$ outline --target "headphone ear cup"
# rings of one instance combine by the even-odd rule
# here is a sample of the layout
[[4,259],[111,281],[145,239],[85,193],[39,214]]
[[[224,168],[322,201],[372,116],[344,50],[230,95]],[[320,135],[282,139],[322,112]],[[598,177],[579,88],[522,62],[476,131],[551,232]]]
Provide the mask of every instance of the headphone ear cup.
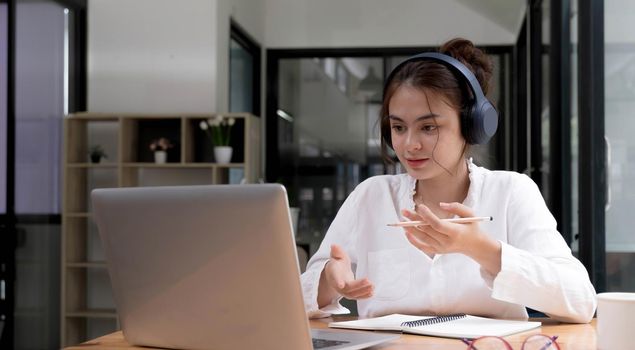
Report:
[[470,131],[470,144],[486,144],[496,132],[498,124],[498,112],[488,100],[487,100],[477,106],[473,106],[473,113],[471,116],[472,127]]

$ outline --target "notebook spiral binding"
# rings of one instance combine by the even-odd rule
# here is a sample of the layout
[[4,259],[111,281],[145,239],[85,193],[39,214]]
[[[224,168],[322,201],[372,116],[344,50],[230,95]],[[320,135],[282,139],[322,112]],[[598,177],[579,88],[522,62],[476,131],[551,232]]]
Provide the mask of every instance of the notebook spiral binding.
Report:
[[417,327],[430,325],[440,323],[451,321],[459,319],[466,317],[466,314],[451,314],[453,315],[440,316],[412,321],[405,322],[401,323],[401,327]]

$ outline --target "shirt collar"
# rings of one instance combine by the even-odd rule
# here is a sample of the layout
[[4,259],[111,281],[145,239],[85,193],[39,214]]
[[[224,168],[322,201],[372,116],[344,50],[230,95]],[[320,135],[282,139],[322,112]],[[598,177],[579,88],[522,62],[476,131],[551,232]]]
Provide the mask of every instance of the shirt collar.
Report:
[[[470,182],[467,195],[463,203],[465,205],[472,208],[477,204],[478,195],[481,191],[485,169],[474,164],[472,156],[466,160],[468,169],[468,174]],[[408,174],[406,172],[406,190],[409,204],[408,207],[414,207],[413,197],[416,191],[416,179]]]

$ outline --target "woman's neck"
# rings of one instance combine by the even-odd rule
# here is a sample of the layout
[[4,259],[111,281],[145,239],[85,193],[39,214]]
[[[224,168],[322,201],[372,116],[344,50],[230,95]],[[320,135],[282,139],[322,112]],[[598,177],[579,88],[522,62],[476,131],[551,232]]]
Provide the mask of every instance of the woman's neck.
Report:
[[443,175],[431,179],[421,180],[417,180],[415,199],[415,204],[424,204],[430,208],[435,214],[439,215],[439,202],[463,202],[467,195],[470,183],[467,162],[464,158],[460,160],[454,169],[449,169],[450,173],[444,171]]

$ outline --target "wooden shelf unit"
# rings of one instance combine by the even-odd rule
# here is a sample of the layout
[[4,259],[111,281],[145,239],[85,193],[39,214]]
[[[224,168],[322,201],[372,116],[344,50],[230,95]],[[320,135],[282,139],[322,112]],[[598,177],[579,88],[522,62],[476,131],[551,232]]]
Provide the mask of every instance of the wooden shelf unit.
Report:
[[[99,335],[94,325],[102,326],[104,335],[119,328],[104,256],[91,212],[90,191],[94,188],[179,185],[238,183],[242,179],[249,184],[261,180],[261,119],[248,113],[229,113],[222,116],[235,118],[236,122],[232,128],[230,145],[234,148],[231,164],[219,164],[214,162],[211,141],[199,127],[199,123],[215,116],[214,114],[170,114],[160,115],[92,113],[84,112],[70,115],[64,120],[62,236],[61,269],[61,347],[78,344]],[[167,136],[174,145],[168,152],[167,164],[155,164],[148,146],[152,139]],[[92,145],[101,145],[108,157],[99,163],[90,163],[88,152]]]

